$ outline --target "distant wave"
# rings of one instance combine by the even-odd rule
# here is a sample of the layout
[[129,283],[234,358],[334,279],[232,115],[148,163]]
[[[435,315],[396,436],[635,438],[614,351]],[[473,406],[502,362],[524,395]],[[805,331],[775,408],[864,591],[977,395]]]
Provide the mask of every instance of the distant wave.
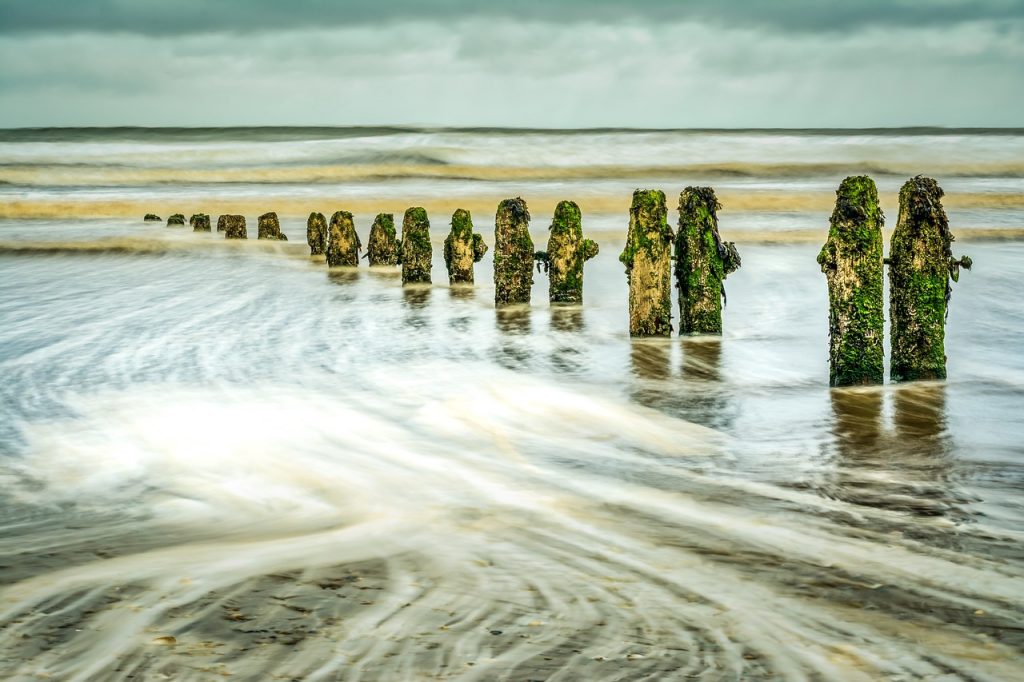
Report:
[[728,178],[779,179],[817,178],[840,178],[854,174],[906,177],[924,173],[941,178],[1024,178],[1024,162],[930,164],[923,169],[919,163],[864,162],[859,163],[727,163],[660,165],[488,166],[450,163],[436,154],[392,154],[375,163],[350,163],[327,165],[272,165],[221,167],[143,167],[81,163],[0,165],[0,184],[30,187],[95,186],[107,187],[186,184],[320,184],[410,179],[432,179],[478,181],[482,182],[669,179],[680,178],[696,182]]
[[354,137],[379,136],[413,133],[475,133],[491,135],[537,135],[644,134],[648,133],[750,135],[865,136],[1024,135],[1024,128],[951,128],[927,126],[884,128],[641,128],[615,127],[580,128],[441,127],[405,126],[243,126],[239,127],[52,127],[0,129],[0,142],[15,142],[113,140],[229,141],[235,140],[287,141],[309,139],[341,139]]

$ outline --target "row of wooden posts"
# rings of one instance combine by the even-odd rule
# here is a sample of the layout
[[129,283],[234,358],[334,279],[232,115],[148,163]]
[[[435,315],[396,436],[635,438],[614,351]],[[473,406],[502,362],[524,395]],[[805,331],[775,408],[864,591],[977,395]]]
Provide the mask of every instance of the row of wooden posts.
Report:
[[[945,378],[944,329],[952,281],[957,281],[960,268],[971,268],[969,257],[952,258],[952,237],[941,201],[943,192],[934,179],[918,176],[908,181],[900,190],[898,222],[892,236],[889,258],[883,258],[883,218],[874,181],[866,176],[847,177],[839,187],[827,239],[817,259],[827,279],[829,292],[830,383],[834,386],[882,384],[884,331],[883,266],[889,265],[892,338],[890,377],[895,381]],[[673,275],[679,292],[680,335],[721,334],[725,278],[742,264],[734,243],[721,240],[716,212],[722,207],[711,187],[688,187],[680,193],[678,230],[669,227],[665,194],[659,190],[636,190],[633,195],[626,244],[618,259],[625,265],[629,292],[629,330],[634,337],[668,337],[672,330],[671,291]],[[598,254],[598,244],[583,237],[580,208],[572,201],[561,201],[555,210],[546,251],[535,251],[529,228],[530,215],[525,200],[516,198],[501,201],[495,217],[494,281],[496,306],[530,303],[535,263],[549,274],[549,298],[552,303],[582,303],[584,262]],[[404,213],[401,238],[397,237],[393,214],[378,213],[370,229],[365,257],[371,266],[402,266],[402,283],[431,283],[432,254],[429,219],[423,207],[412,207]],[[323,213],[312,212],[307,221],[307,240],[312,256],[325,256],[328,266],[358,266],[362,246],[350,212],[338,210],[328,223]],[[467,210],[457,209],[443,249],[451,284],[474,283],[473,265],[489,250]],[[229,239],[247,239],[245,217],[221,214],[216,227]],[[258,239],[284,240],[276,212],[259,216]],[[195,231],[211,231],[209,215],[196,213],[189,221]],[[183,214],[170,216],[167,225],[185,225]],[[150,213],[145,220],[161,220]]]

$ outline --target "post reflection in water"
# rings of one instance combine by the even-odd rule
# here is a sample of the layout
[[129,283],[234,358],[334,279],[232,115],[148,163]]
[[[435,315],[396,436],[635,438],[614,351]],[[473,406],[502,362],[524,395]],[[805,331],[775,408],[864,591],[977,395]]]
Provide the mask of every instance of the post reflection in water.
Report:
[[531,365],[532,359],[532,350],[529,337],[532,329],[531,310],[528,305],[517,305],[495,309],[495,319],[498,336],[497,344],[494,354],[494,359],[503,367],[514,370]]
[[476,290],[474,284],[452,284],[449,288],[449,295],[452,300],[471,300],[475,298]]
[[673,343],[670,339],[634,339],[630,342],[630,365],[633,377],[633,385],[630,393],[632,400],[643,406],[670,412],[675,404],[676,398],[674,390],[665,386],[665,380],[669,379],[671,374],[671,355]]
[[895,386],[893,429],[886,429],[883,424],[883,399],[885,394],[882,388],[833,389],[830,394],[834,417],[833,430],[836,459],[836,480],[830,492],[835,498],[851,503],[926,516],[943,515],[954,508],[954,495],[951,488],[949,439],[945,429],[945,387],[941,384],[913,385]]
[[682,378],[683,383],[679,392],[680,398],[680,416],[688,420],[716,429],[726,429],[731,426],[733,419],[727,398],[727,385],[722,381],[721,370],[722,345],[719,337],[683,338]]
[[556,346],[551,354],[551,362],[554,369],[559,372],[567,374],[579,374],[586,370],[584,360],[585,340],[580,336],[585,327],[582,307],[575,305],[568,306],[553,304],[550,309],[550,326],[554,334]]

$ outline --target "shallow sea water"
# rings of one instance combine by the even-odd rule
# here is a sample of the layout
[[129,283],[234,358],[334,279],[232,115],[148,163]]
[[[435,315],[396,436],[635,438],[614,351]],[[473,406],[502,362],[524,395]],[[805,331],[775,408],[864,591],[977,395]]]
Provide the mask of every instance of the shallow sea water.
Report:
[[[584,306],[552,307],[546,301],[547,278],[536,274],[532,306],[495,311],[490,254],[476,267],[477,285],[454,289],[445,283],[441,246],[449,217],[433,212],[434,284],[402,288],[397,269],[329,269],[307,256],[303,218],[284,216],[289,243],[231,242],[133,218],[0,220],[0,678],[22,680],[1017,680],[1024,670],[1024,242],[961,239],[953,251],[971,255],[976,266],[954,285],[947,330],[948,381],[829,390],[827,365],[827,289],[815,259],[820,242],[738,238],[744,266],[727,279],[722,339],[630,340],[626,312],[627,283],[617,256],[623,245],[624,216],[584,214],[584,229],[600,243],[601,254],[586,265]],[[552,216],[533,209],[532,232],[540,249]],[[493,244],[493,213],[474,212],[476,227]],[[356,215],[364,240],[371,215]]]

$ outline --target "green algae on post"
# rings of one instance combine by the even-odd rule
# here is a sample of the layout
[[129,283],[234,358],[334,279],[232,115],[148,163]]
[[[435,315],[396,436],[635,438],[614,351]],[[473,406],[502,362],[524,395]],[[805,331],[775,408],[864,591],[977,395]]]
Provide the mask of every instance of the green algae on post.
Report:
[[421,207],[411,207],[404,213],[400,254],[402,269],[402,283],[431,283],[432,255],[432,245],[430,239],[430,226],[426,210]]
[[163,221],[161,217],[155,214],[147,213],[144,217],[144,222],[158,222]]
[[321,213],[317,212],[311,212],[307,220],[307,243],[310,248],[310,256],[316,256],[324,255],[328,230],[325,216]]
[[719,234],[717,212],[722,207],[711,187],[687,187],[679,196],[679,219],[675,242],[675,275],[679,296],[680,321],[679,330],[680,335],[720,335],[722,331],[722,308],[725,297],[723,280],[740,266],[740,257],[733,242],[723,242]]
[[474,282],[474,263],[479,262],[485,254],[488,248],[484,242],[481,235],[473,232],[473,225],[470,212],[463,209],[457,209],[452,217],[451,230],[444,243],[444,256],[450,284]]
[[830,385],[835,386],[881,384],[884,379],[883,329],[884,325],[883,278],[883,248],[882,231],[884,216],[879,204],[875,183],[867,176],[846,177],[838,189],[827,240],[816,259],[827,279],[829,294]]
[[629,323],[630,335],[635,337],[656,336],[668,337],[671,333],[671,252],[673,233],[667,222],[666,198],[662,190],[638,190],[634,192],[630,212],[630,218],[625,247],[618,259],[625,265],[629,290]]
[[581,212],[577,204],[571,201],[561,201],[555,209],[546,251],[536,252],[535,257],[538,261],[538,269],[543,267],[549,278],[549,301],[553,303],[563,303],[578,304],[583,302],[583,270],[585,261],[595,257],[599,251],[598,245],[592,240],[583,238],[581,222]]
[[169,217],[167,221],[167,226],[184,226],[185,223],[185,219],[184,215],[179,213],[180,214],[174,214]]
[[258,239],[263,240],[276,240],[287,241],[287,236],[281,233],[280,228],[279,220],[276,212],[268,212],[258,217]]
[[328,232],[326,251],[326,260],[329,267],[342,266],[358,266],[361,243],[354,227],[353,217],[351,213],[346,211],[337,211],[332,215]]
[[219,216],[218,223],[218,231],[224,230],[226,239],[247,239],[246,221],[243,215],[227,214]]
[[534,263],[534,246],[529,231],[530,216],[526,202],[521,197],[501,201],[496,212],[495,227],[494,274],[495,290],[495,305],[500,306],[530,302]]
[[401,262],[399,245],[396,234],[393,214],[380,213],[375,218],[369,234],[366,256],[370,266],[392,266],[397,265]]
[[890,316],[892,332],[890,377],[894,382],[946,378],[946,358],[944,348],[944,331],[951,291],[950,281],[958,281],[960,267],[970,269],[972,263],[969,257],[953,259],[951,244],[955,240],[949,229],[947,216],[940,201],[944,193],[934,179],[918,176],[906,182],[900,190],[898,222],[891,238],[889,263],[890,293]]

